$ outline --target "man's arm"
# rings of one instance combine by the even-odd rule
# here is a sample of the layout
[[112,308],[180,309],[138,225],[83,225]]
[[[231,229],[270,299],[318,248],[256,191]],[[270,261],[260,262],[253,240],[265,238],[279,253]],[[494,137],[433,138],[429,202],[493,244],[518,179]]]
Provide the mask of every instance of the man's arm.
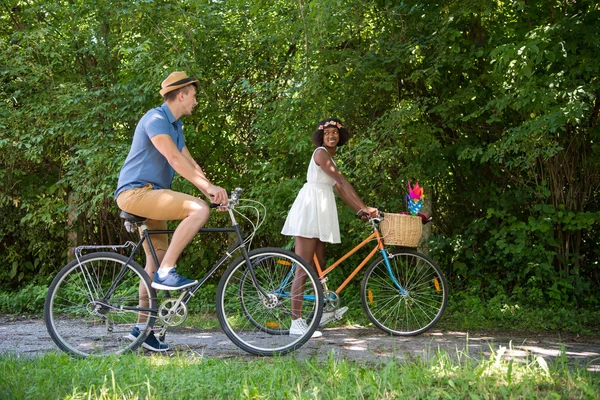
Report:
[[183,148],[181,152],[191,163],[198,172],[203,176],[205,176],[205,175],[201,167],[198,165],[189,151],[186,145],[186,147]]
[[182,152],[179,151],[172,138],[167,134],[159,134],[152,137],[151,140],[156,149],[165,157],[174,170],[187,180],[193,184],[215,203],[225,205],[228,201],[227,194],[224,189],[211,183],[206,177],[201,169],[191,156],[186,147]]

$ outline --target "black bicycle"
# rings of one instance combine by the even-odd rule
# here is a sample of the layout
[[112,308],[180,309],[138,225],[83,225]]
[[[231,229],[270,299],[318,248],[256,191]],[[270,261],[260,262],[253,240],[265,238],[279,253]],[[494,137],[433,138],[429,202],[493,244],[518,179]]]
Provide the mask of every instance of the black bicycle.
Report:
[[[144,226],[145,218],[122,212],[121,217],[130,231],[141,230],[140,240],[122,245],[94,246],[81,246],[74,249],[75,259],[64,267],[52,281],[45,301],[44,318],[50,336],[60,349],[79,357],[94,355],[118,354],[134,350],[140,346],[153,328],[161,341],[169,327],[182,325],[188,317],[187,303],[200,287],[238,250],[240,254],[223,273],[216,293],[216,310],[219,322],[226,335],[240,348],[252,354],[265,356],[286,354],[302,346],[317,328],[321,318],[324,303],[321,281],[309,264],[292,252],[278,248],[264,248],[247,250],[266,213],[265,207],[257,201],[240,198],[241,189],[234,189],[227,207],[232,227],[200,229],[199,233],[232,233],[236,241],[195,286],[182,290],[178,297],[172,297],[169,291],[166,297],[158,297],[149,277],[142,267],[133,259],[146,240],[157,266],[158,260],[150,238],[152,234],[171,234],[172,230],[149,230]],[[309,296],[316,301],[302,303],[302,315],[310,316],[307,320],[308,329],[305,334],[297,336],[288,335],[292,317],[290,296],[292,280],[288,280],[289,287],[281,289],[281,280],[300,269],[308,276],[299,296]],[[242,216],[252,227],[252,232],[245,237],[235,215]],[[140,321],[144,321],[146,327],[133,341],[129,333]],[[250,219],[239,210],[253,210],[256,219]],[[131,254],[125,256],[117,252],[129,249]]]

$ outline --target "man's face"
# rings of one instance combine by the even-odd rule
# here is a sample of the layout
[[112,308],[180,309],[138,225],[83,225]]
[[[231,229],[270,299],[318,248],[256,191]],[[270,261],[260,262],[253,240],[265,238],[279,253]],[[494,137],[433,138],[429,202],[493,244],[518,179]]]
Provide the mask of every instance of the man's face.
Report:
[[187,90],[182,90],[181,93],[182,93],[181,102],[183,112],[182,115],[191,115],[194,109],[197,104],[196,95],[196,87],[190,84]]

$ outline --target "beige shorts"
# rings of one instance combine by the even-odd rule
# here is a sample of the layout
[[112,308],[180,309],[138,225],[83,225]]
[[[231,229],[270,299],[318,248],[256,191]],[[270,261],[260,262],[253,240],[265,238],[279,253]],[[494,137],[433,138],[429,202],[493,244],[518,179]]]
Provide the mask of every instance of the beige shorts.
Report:
[[[148,218],[145,224],[149,230],[167,230],[167,221],[172,220],[181,220],[187,217],[192,203],[203,204],[208,207],[202,200],[190,195],[166,189],[154,190],[151,184],[148,184],[143,187],[127,190],[120,193],[116,201],[119,208],[122,210],[135,215]],[[166,251],[168,247],[168,235],[164,234],[155,234],[150,236],[153,246],[156,251]],[[149,248],[145,242],[143,245],[147,256],[150,256]]]

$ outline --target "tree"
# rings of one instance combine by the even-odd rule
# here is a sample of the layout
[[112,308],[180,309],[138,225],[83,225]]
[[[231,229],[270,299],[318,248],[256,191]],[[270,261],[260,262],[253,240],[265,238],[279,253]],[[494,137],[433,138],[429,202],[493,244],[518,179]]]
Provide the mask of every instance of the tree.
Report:
[[[355,136],[339,154],[338,164],[363,198],[387,212],[403,211],[407,180],[419,181],[425,190],[437,224],[428,248],[444,267],[455,290],[472,290],[486,299],[501,294],[521,302],[565,304],[594,304],[593,289],[598,282],[598,173],[599,47],[598,7],[591,2],[537,1],[480,2],[463,0],[441,3],[379,0],[219,1],[159,1],[7,0],[0,8],[1,90],[0,115],[0,208],[7,223],[0,225],[1,254],[9,267],[0,273],[4,287],[17,287],[37,277],[41,280],[64,263],[68,232],[77,229],[84,243],[119,243],[129,238],[121,226],[112,194],[137,121],[146,110],[159,104],[158,83],[173,70],[184,70],[200,79],[197,114],[185,120],[186,143],[215,182],[226,187],[245,186],[249,195],[267,204],[269,217],[254,244],[289,245],[279,233],[285,216],[304,179],[312,147],[310,136],[320,118],[339,116]],[[347,251],[362,233],[362,224],[340,203],[344,243],[330,248],[331,258]],[[186,254],[182,262],[187,267],[200,258],[203,268],[218,242],[202,243],[198,254]],[[177,181],[176,188],[195,193],[189,183]]]

